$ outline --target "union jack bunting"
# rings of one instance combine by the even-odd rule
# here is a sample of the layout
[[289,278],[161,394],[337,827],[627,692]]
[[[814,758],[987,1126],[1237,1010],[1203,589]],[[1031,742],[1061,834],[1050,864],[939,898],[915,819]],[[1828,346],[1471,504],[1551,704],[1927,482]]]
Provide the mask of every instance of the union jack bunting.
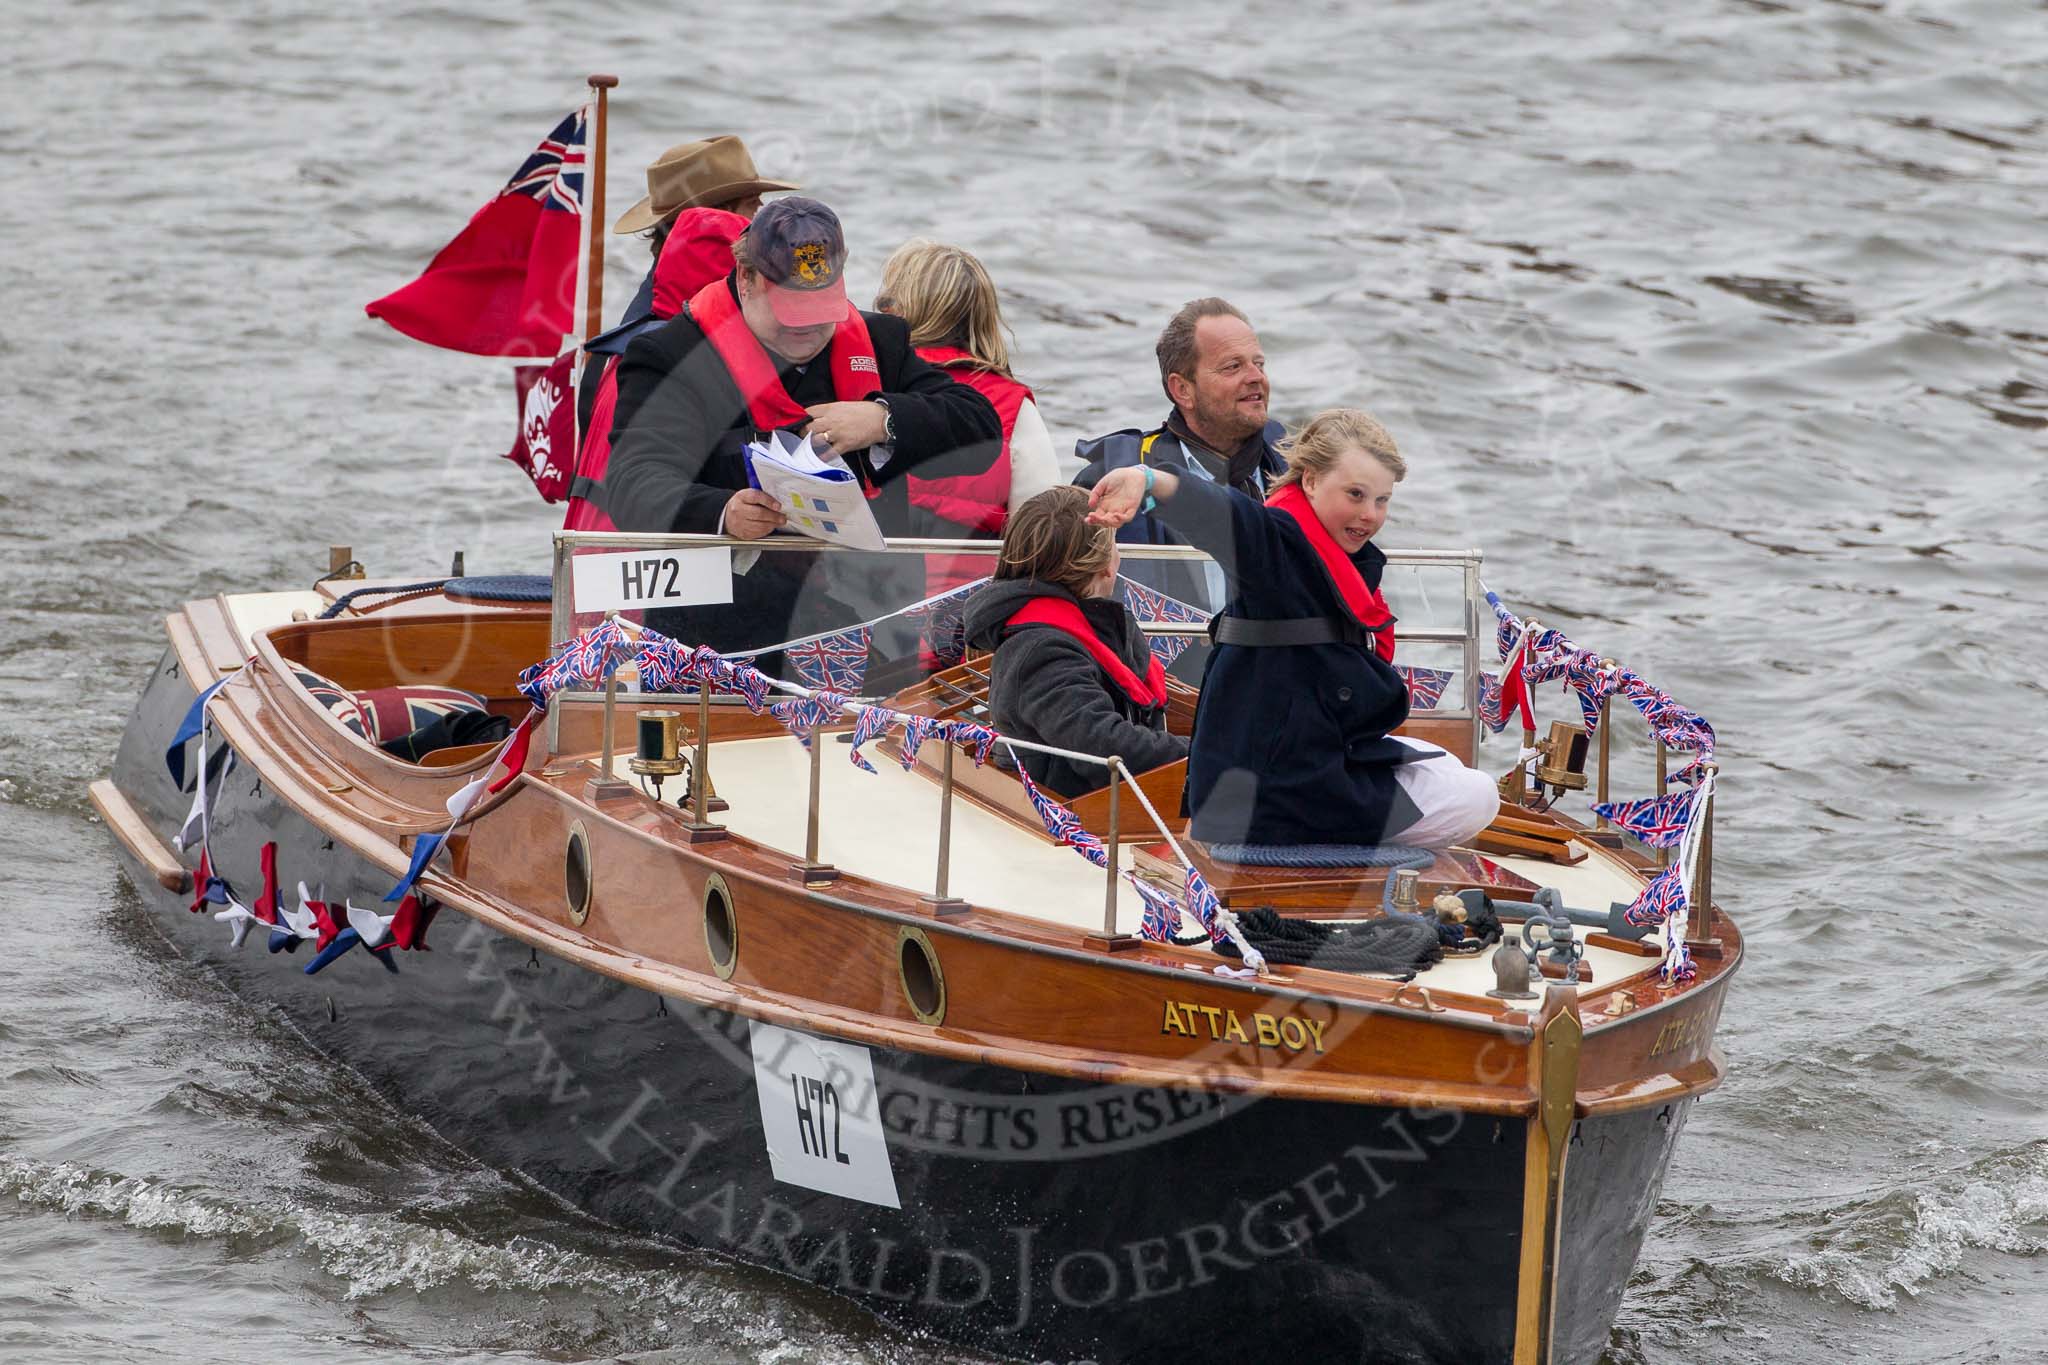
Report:
[[870,773],[877,771],[862,754],[861,750],[864,745],[885,735],[898,714],[878,705],[868,705],[859,712],[851,738],[850,759],[854,765]]
[[609,619],[558,646],[554,656],[523,671],[517,682],[517,689],[537,708],[545,708],[550,697],[561,690],[601,683],[629,653],[623,629],[615,619]]
[[1578,650],[1545,649],[1541,641],[1544,636],[1556,634],[1545,630],[1532,635],[1530,649],[1524,658],[1523,673],[1526,680],[1532,683],[1556,681],[1566,678],[1571,662]]
[[1020,759],[1017,771],[1029,798],[1048,834],[1061,844],[1073,847],[1097,867],[1107,868],[1107,852],[1099,837],[1088,831],[1072,811],[1044,794],[1030,777]]
[[1499,676],[1481,671],[1479,678],[1479,713],[1482,721],[1492,733],[1499,734],[1506,728],[1506,719],[1502,707],[1502,684]]
[[1593,804],[1592,813],[1606,818],[1648,846],[1662,848],[1679,847],[1693,817],[1699,789],[1694,787],[1669,795],[1633,801]]
[[[1185,905],[1214,942],[1225,942],[1229,937],[1222,923],[1221,907],[1218,898],[1194,865],[1190,864],[1187,869]],[[1244,951],[1247,966],[1259,966],[1256,952],[1244,944],[1239,944]]]
[[769,704],[766,709],[809,750],[812,731],[829,723],[839,712],[846,699],[834,693],[820,692],[810,696],[792,697]]
[[1681,938],[1668,948],[1666,959],[1660,964],[1659,973],[1662,980],[1670,985],[1695,979],[1697,975],[1697,969],[1689,949]]
[[945,594],[907,609],[904,615],[921,623],[926,646],[942,668],[961,662],[966,652],[964,614],[967,601],[989,581],[985,576]]
[[[1211,619],[1210,614],[1130,579],[1118,576],[1119,594],[1140,624],[1205,624]],[[1190,636],[1147,636],[1148,646],[1163,666],[1170,666],[1196,639]]]
[[1410,694],[1411,708],[1415,710],[1436,710],[1446,688],[1453,675],[1452,671],[1400,665],[1395,665],[1396,670],[1406,681]]
[[864,682],[869,650],[870,632],[866,626],[857,626],[852,629],[786,647],[783,653],[800,680],[808,687],[851,694],[859,692]]
[[902,715],[904,731],[899,744],[899,761],[906,772],[915,768],[919,750],[927,740],[942,736],[944,723],[931,717],[913,713]]
[[1499,660],[1506,661],[1513,652],[1521,633],[1521,622],[1501,602],[1495,594],[1488,592],[1487,599],[1497,618],[1496,644]]
[[701,683],[740,696],[752,714],[759,715],[767,708],[771,685],[769,680],[752,665],[726,659],[708,646],[697,646],[690,654],[690,675]]
[[985,764],[1000,736],[993,729],[972,721],[956,720],[940,723],[934,730],[934,735],[943,738],[946,742],[970,747],[972,757],[977,768]]
[[1637,927],[1658,925],[1674,920],[1683,921],[1689,907],[1683,867],[1676,862],[1649,883],[1623,914],[1626,922]]
[[1599,723],[1601,702],[1615,692],[1619,685],[1619,670],[1612,667],[1601,667],[1599,655],[1592,651],[1580,651],[1573,655],[1565,676],[1567,685],[1577,695],[1582,711],[1583,725],[1589,736],[1596,731]]
[[1139,936],[1155,942],[1169,942],[1173,938],[1181,913],[1179,904],[1168,894],[1135,877],[1131,877],[1130,881],[1140,898],[1143,908],[1139,929]]
[[642,690],[648,692],[666,692],[679,691],[685,682],[690,680],[690,654],[677,641],[649,630],[640,642],[637,662]]
[[1683,706],[1632,670],[1622,669],[1617,689],[1644,718],[1654,734],[1670,748],[1692,752],[1696,756],[1673,780],[1691,780],[1704,763],[1713,760],[1715,736],[1711,726],[1703,717]]

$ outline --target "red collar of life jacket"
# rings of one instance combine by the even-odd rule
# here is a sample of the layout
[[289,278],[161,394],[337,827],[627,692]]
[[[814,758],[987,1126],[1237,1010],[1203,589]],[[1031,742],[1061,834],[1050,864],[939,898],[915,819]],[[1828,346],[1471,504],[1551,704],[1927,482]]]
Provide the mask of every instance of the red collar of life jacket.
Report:
[[1345,608],[1364,630],[1374,635],[1374,650],[1383,660],[1391,662],[1394,654],[1393,617],[1380,593],[1366,584],[1360,571],[1320,521],[1301,486],[1297,482],[1278,490],[1265,501],[1267,506],[1290,516],[1302,530]]
[[1033,598],[1008,618],[1006,626],[1043,625],[1057,629],[1077,640],[1096,663],[1130,700],[1142,707],[1159,707],[1165,705],[1167,695],[1164,669],[1157,656],[1148,654],[1147,672],[1141,680],[1121,656],[1099,637],[1076,601],[1042,596]]
[[[775,362],[746,323],[728,280],[721,279],[704,286],[688,303],[691,316],[719,356],[747,404],[753,425],[762,432],[797,425],[810,419],[806,409],[791,398],[781,382]],[[825,355],[838,401],[862,401],[881,390],[879,367],[866,324],[858,310],[849,307],[845,319],[838,323]]]

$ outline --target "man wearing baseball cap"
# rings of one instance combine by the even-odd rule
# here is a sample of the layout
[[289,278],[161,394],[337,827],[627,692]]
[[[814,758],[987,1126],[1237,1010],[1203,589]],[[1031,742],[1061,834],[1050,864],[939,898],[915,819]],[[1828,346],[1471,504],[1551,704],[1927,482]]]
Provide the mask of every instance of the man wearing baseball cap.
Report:
[[[605,511],[622,531],[717,533],[758,540],[784,525],[775,500],[749,486],[744,447],[774,428],[810,435],[815,447],[841,455],[871,496],[871,507],[885,536],[912,533],[904,474],[938,477],[985,472],[1001,452],[1001,422],[985,398],[916,355],[903,319],[855,310],[847,300],[844,272],[847,252],[838,216],[817,200],[789,196],[763,206],[734,246],[735,271],[698,292],[673,320],[632,340],[620,365],[618,405],[604,490]],[[721,650],[749,649],[786,639],[803,566],[795,555],[772,554],[735,582],[734,607],[691,609],[688,621],[672,623]]]

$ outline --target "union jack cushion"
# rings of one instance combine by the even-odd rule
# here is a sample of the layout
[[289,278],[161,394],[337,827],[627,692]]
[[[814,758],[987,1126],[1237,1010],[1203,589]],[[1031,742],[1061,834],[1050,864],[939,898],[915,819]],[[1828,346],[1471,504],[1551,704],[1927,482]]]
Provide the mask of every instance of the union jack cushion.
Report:
[[355,694],[322,676],[302,667],[295,667],[293,671],[296,677],[314,698],[348,729],[359,736],[367,734],[363,709]]
[[466,690],[443,686],[416,684],[366,690],[354,694],[368,723],[370,743],[380,744],[403,736],[446,715],[465,710],[484,711],[488,709],[486,699]]
[[405,735],[443,716],[464,710],[487,711],[486,698],[466,690],[434,685],[403,685],[352,692],[305,668],[295,668],[295,674],[311,695],[351,731],[376,745]]

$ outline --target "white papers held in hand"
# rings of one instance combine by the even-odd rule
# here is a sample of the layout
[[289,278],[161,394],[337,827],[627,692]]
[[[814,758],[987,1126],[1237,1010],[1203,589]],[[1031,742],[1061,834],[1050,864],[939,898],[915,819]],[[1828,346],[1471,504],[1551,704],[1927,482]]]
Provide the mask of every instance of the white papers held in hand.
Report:
[[886,544],[858,479],[838,456],[822,457],[815,452],[808,437],[798,439],[778,429],[765,441],[750,442],[745,451],[752,485],[774,498],[787,519],[787,529],[797,534],[862,549],[883,550]]

